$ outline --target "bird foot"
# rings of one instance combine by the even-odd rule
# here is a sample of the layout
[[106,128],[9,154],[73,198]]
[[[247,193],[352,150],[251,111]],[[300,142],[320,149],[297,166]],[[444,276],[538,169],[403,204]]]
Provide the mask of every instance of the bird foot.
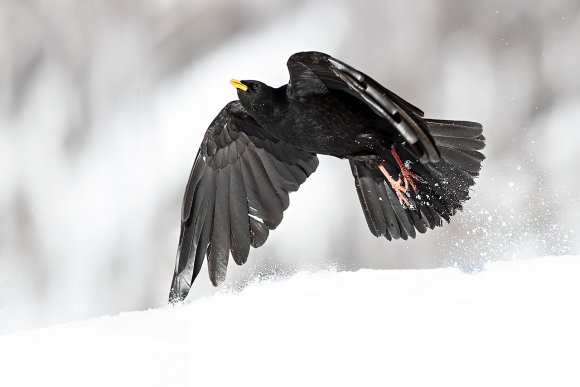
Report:
[[408,189],[408,184],[406,180],[400,174],[398,179],[395,181],[386,169],[383,164],[379,164],[379,168],[385,177],[396,194],[399,201],[401,205],[405,208],[410,207],[411,204],[407,195]]
[[391,153],[393,157],[397,163],[401,171],[400,179],[402,178],[404,182],[405,188],[411,187],[414,192],[418,192],[416,186],[413,180],[421,181],[421,178],[416,174],[410,171],[401,160],[394,147],[391,148]]
[[397,180],[394,179],[386,169],[383,164],[379,164],[379,168],[389,183],[391,187],[395,192],[400,203],[404,207],[412,207],[409,198],[409,190],[412,189],[415,193],[417,190],[414,180],[421,181],[421,178],[416,174],[412,172],[406,167],[393,147],[391,150],[391,154],[397,163],[400,169],[400,173]]

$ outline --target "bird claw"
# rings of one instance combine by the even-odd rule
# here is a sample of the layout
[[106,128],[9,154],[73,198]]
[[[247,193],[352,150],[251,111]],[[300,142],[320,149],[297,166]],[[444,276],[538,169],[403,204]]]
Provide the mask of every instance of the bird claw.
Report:
[[409,170],[401,160],[394,147],[391,148],[391,153],[393,157],[397,163],[401,171],[401,175],[405,185],[405,189],[409,187],[407,186],[411,186],[414,192],[417,192],[417,189],[413,180],[422,181],[421,177],[414,173]]
[[407,196],[408,188],[407,181],[402,178],[402,175],[399,175],[399,178],[395,181],[386,169],[383,164],[379,164],[379,168],[387,180],[397,196],[400,204],[405,208],[412,206]]
[[383,164],[379,164],[379,168],[387,180],[397,196],[401,205],[406,208],[411,208],[412,205],[409,199],[410,193],[409,194],[410,187],[416,194],[417,190],[414,180],[421,181],[421,178],[416,174],[410,171],[403,163],[393,146],[391,153],[400,168],[400,173],[397,180],[394,180],[393,178],[386,169]]
[[401,176],[404,182],[404,183],[406,190],[409,186],[414,190],[412,191],[417,192],[417,189],[413,180],[414,179],[419,181],[419,177],[414,173],[402,166],[401,171]]

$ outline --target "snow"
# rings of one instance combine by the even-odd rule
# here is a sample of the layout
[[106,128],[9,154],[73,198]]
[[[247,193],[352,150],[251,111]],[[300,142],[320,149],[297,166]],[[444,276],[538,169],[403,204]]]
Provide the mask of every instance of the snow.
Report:
[[378,385],[411,386],[580,386],[580,257],[567,256],[494,263],[470,271],[453,268],[442,269],[340,272],[332,271],[302,272],[288,278],[272,278],[249,284],[242,289],[225,289],[214,295],[172,307],[100,318],[37,330],[13,333],[0,337],[0,386],[54,385],[63,386],[139,385],[144,386],[177,385],[218,386]]

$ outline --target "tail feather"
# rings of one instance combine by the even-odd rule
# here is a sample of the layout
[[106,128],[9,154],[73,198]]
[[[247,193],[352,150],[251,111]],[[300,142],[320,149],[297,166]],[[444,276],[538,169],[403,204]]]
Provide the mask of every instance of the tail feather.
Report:
[[484,156],[480,151],[485,147],[485,138],[482,134],[482,125],[473,122],[425,119],[428,129],[443,158],[439,162],[422,164],[417,160],[412,151],[403,145],[395,146],[395,150],[411,171],[417,176],[416,191],[409,187],[406,193],[409,204],[401,203],[390,184],[379,170],[378,166],[380,162],[395,179],[401,171],[394,159],[388,157],[381,161],[371,157],[363,160],[359,159],[350,161],[355,183],[367,222],[374,236],[385,236],[388,240],[415,238],[417,232],[422,233],[441,225],[443,219],[449,222],[451,216],[461,209],[464,202],[469,199],[469,190],[475,183],[474,178],[478,176]]
[[467,121],[457,121],[426,119],[428,129],[441,153],[445,162],[452,166],[456,167],[472,176],[477,176],[481,168],[481,164],[485,157],[480,151],[485,147],[485,138],[482,133],[483,131],[481,124]]
[[481,168],[481,163],[484,158],[482,154],[477,151],[472,151],[457,149],[455,148],[439,147],[442,157],[444,161],[450,164],[458,167],[464,171],[473,174],[478,174]]
[[482,135],[483,131],[482,125],[476,122],[430,119],[425,119],[426,124],[427,122],[429,132],[431,136],[438,137],[465,138],[475,138]]
[[481,136],[474,138],[448,137],[440,136],[442,137],[433,136],[437,146],[440,148],[443,147],[452,149],[477,151],[482,150],[485,146],[485,138]]

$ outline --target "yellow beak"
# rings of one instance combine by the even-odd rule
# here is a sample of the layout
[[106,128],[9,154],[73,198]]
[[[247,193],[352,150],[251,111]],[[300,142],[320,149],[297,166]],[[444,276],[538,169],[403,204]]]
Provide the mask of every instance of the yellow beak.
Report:
[[241,81],[233,79],[231,81],[230,79],[230,84],[234,87],[241,90],[246,91],[248,90],[248,86],[244,84]]

